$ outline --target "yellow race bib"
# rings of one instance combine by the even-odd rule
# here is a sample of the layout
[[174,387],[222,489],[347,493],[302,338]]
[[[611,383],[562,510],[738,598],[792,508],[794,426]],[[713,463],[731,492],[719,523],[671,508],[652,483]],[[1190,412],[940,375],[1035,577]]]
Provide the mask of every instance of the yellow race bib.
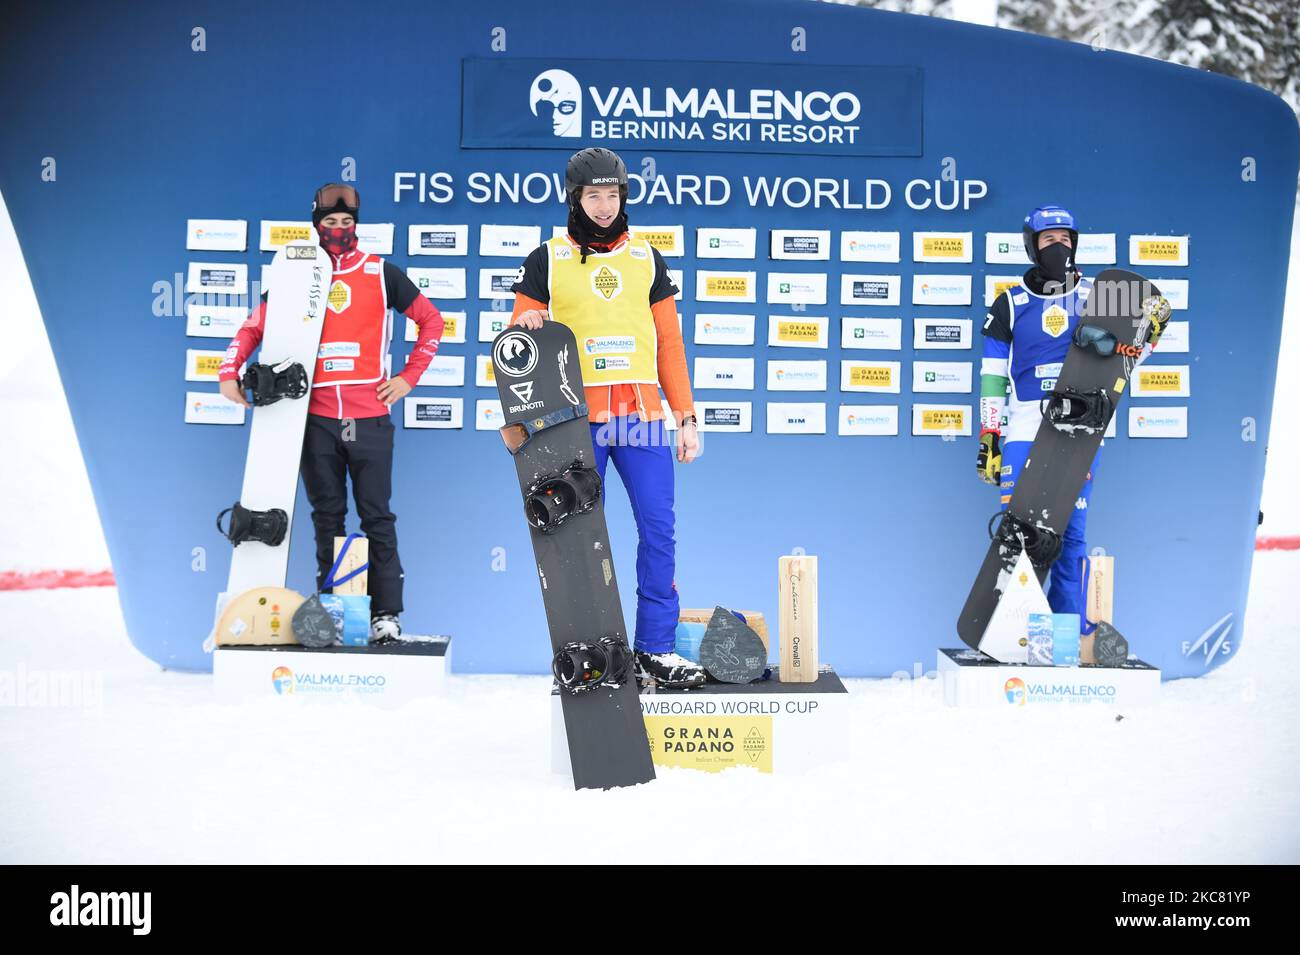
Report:
[[588,255],[584,265],[578,248],[565,235],[548,240],[550,309],[551,318],[568,326],[573,331],[579,347],[585,386],[631,383],[658,384],[657,337],[648,297],[654,280],[654,260],[650,245],[643,240],[631,239],[610,253]]

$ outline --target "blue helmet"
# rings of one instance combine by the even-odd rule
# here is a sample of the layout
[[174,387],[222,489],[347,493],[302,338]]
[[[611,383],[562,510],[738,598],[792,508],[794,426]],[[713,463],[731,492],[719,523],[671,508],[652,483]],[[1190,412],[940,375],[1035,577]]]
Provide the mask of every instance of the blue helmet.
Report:
[[1026,253],[1033,264],[1040,264],[1038,256],[1037,240],[1039,233],[1051,229],[1062,228],[1068,230],[1071,240],[1071,247],[1077,254],[1078,246],[1078,233],[1074,217],[1068,210],[1061,206],[1048,204],[1037,208],[1025,218],[1022,232]]

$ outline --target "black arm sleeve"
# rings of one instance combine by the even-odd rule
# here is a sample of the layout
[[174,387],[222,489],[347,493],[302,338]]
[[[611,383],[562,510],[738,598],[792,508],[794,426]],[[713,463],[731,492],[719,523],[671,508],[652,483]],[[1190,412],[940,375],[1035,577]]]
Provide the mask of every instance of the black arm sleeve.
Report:
[[548,256],[545,246],[540,246],[529,254],[521,266],[511,290],[543,303],[549,304]]
[[996,298],[986,317],[983,327],[983,334],[988,337],[1009,343],[1012,342],[1012,329],[1009,303],[1007,294],[1005,292]]
[[399,313],[404,313],[414,300],[421,294],[416,286],[400,268],[385,260],[384,265],[384,279],[388,304]]
[[654,278],[649,297],[649,304],[653,305],[665,299],[674,297],[679,291],[669,274],[667,265],[658,249],[651,246],[654,263]]

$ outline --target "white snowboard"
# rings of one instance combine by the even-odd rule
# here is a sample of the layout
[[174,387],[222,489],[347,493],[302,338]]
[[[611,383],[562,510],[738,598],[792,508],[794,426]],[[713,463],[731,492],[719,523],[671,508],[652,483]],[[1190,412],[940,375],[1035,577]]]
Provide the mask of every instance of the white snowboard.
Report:
[[[327,253],[317,245],[307,242],[285,244],[276,254],[269,268],[267,310],[259,361],[270,366],[289,358],[304,365],[309,386],[315,370],[332,269]],[[247,509],[261,511],[279,507],[287,513],[291,532],[310,389],[299,399],[286,398],[254,409],[240,501]],[[291,533],[277,546],[251,541],[234,546],[226,593],[230,598],[256,587],[285,587]]]

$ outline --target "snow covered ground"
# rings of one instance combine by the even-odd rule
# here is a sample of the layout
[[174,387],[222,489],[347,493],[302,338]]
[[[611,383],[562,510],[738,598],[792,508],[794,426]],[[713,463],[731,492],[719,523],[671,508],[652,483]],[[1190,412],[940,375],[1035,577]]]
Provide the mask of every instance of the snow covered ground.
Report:
[[[849,680],[853,736],[847,760],[795,778],[735,768],[718,775],[663,769],[654,783],[628,790],[574,793],[567,778],[550,773],[548,686],[541,677],[452,677],[444,695],[390,711],[287,697],[239,706],[216,702],[210,677],[162,672],[128,645],[111,588],[0,594],[0,672],[84,671],[85,706],[0,708],[0,862],[626,862],[629,845],[655,861],[667,857],[648,832],[698,828],[721,806],[736,836],[726,840],[727,861],[1187,863],[1300,862],[1300,745],[1300,673],[1294,664],[1300,625],[1280,596],[1300,575],[1300,551],[1260,555],[1246,629],[1250,636],[1235,659],[1203,679],[1166,683],[1160,707],[1129,712],[1027,709],[955,710],[944,707],[937,681]],[[716,862],[720,847],[715,836],[673,840],[672,861]],[[615,840],[588,825],[593,819],[612,820]]]
[[[573,792],[568,779],[551,774],[547,682],[537,677],[452,677],[443,696],[389,711],[287,697],[236,707],[216,701],[210,677],[164,672],[129,646],[113,588],[0,593],[0,862],[626,862],[628,838],[653,861],[665,854],[632,826],[689,830],[722,806],[740,836],[727,842],[728,861],[1208,863],[1300,862],[1300,670],[1294,664],[1300,630],[1290,595],[1300,574],[1300,551],[1257,554],[1242,649],[1232,661],[1205,678],[1165,684],[1161,707],[1125,713],[1007,708],[982,711],[946,709],[935,681],[848,680],[854,735],[846,761],[800,777],[766,776],[742,768],[715,775],[664,769],[654,784],[611,793]],[[4,210],[0,205],[0,297],[9,347],[0,358],[0,397],[6,420],[6,450],[1,457],[0,572],[56,568],[102,569],[109,563],[58,378]],[[1300,534],[1300,436],[1274,434],[1265,491],[1266,534]],[[1295,241],[1282,368],[1300,369],[1300,241]],[[10,693],[17,682],[76,689],[77,705],[16,705]],[[674,840],[673,861],[717,861],[715,839]],[[615,820],[608,846],[604,830],[562,822]]]

